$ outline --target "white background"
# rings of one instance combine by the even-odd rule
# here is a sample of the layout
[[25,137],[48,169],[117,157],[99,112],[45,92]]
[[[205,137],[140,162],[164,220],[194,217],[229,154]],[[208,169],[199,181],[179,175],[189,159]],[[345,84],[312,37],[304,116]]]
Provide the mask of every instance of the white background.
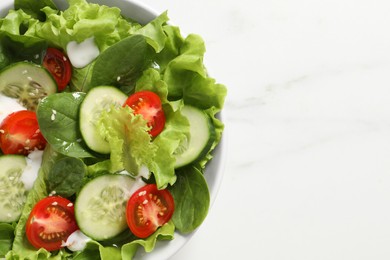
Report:
[[338,259],[390,259],[390,2],[386,0],[244,0],[237,1],[207,0],[186,1],[179,0],[143,0],[147,4],[159,12],[167,10],[173,23],[180,26],[183,32],[200,34],[206,42],[207,50],[205,62],[210,74],[229,89],[224,111],[228,142],[228,155],[223,182],[216,200],[205,222],[191,240],[170,260],[227,259],[305,260]]

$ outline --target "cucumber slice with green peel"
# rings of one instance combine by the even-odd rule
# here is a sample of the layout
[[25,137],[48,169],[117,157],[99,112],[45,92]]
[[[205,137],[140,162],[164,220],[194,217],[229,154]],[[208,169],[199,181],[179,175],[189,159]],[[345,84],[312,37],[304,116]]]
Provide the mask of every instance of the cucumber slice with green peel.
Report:
[[9,97],[18,99],[21,104],[29,110],[35,111],[38,104],[44,97],[53,93],[57,92],[57,86],[55,81],[51,74],[44,67],[28,62],[18,62],[5,67],[0,73],[0,93]]
[[107,174],[95,178],[86,184],[79,193],[75,203],[75,216],[79,227],[82,232],[93,239],[99,241],[103,241],[116,236],[128,228],[126,218],[126,208],[127,202],[131,194],[129,192],[134,183],[134,179],[127,175],[117,174]]
[[0,223],[3,222],[10,223],[18,220],[21,214],[24,205],[26,200],[26,191],[23,183],[20,179],[23,172],[27,164],[24,156],[18,155],[1,155],[0,158]]
[[209,115],[202,110],[192,106],[184,105],[181,111],[184,116],[189,120],[190,128],[190,135],[189,139],[187,143],[183,144],[175,151],[174,155],[176,159],[175,168],[179,168],[201,159],[208,153],[211,148],[216,136],[215,128]]
[[83,138],[88,147],[92,150],[99,153],[106,154],[110,153],[110,148],[108,142],[101,137],[97,128],[96,125],[101,113],[105,110],[110,109],[113,104],[118,107],[122,106],[128,97],[128,96],[115,87],[107,86],[100,86],[92,89],[88,92],[80,108],[80,115],[79,120],[80,130]]

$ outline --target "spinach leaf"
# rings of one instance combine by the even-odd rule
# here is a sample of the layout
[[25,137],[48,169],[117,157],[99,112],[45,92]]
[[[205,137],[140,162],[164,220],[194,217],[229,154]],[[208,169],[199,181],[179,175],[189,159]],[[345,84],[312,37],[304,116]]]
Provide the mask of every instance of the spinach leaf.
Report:
[[79,127],[79,109],[81,104],[85,97],[85,93],[79,92],[68,93],[62,92],[64,93],[58,93],[48,96],[41,101],[37,109],[37,117],[41,132],[49,144],[58,152],[71,157],[80,157],[78,158],[95,157],[88,149],[82,139],[82,136]]
[[207,215],[210,203],[210,195],[206,180],[201,172],[194,167],[188,167],[178,170],[177,175],[177,179],[174,185],[168,188],[174,197],[175,205],[175,210],[172,218],[173,222],[178,230],[183,233],[188,233],[194,231],[203,222]]
[[34,18],[41,20],[39,21],[44,21],[46,17],[44,13],[44,12],[41,11],[41,9],[47,6],[48,6],[53,9],[57,9],[56,5],[54,4],[52,0],[42,0],[38,1],[24,0],[15,0],[14,3],[15,10],[19,9],[23,9],[23,11],[30,15]]
[[14,237],[14,227],[10,224],[4,223],[0,223],[0,257],[4,257],[11,248]]
[[45,41],[34,37],[22,35],[14,35],[7,33],[1,33],[0,38],[1,52],[4,57],[1,62],[1,66],[4,67],[10,63],[27,60],[33,62],[37,64],[41,64],[43,60],[44,55],[48,45]]
[[73,68],[72,71],[72,75],[70,83],[70,90],[73,92],[87,92],[88,88],[90,84],[90,80],[94,63],[95,62],[92,62],[86,66],[82,68]]
[[54,164],[47,177],[47,185],[50,192],[55,191],[59,195],[65,197],[69,197],[76,193],[80,190],[84,176],[85,176],[87,168],[83,161],[77,158],[71,157],[65,157]]
[[91,78],[90,87],[105,85],[117,86],[126,89],[132,89],[136,81],[141,75],[143,71],[151,64],[152,58],[155,54],[151,46],[147,42],[144,36],[140,35],[132,35],[122,40],[108,48],[102,53],[99,56],[94,64]]
[[6,50],[3,44],[0,44],[0,70],[4,68],[10,64],[10,58],[9,58]]

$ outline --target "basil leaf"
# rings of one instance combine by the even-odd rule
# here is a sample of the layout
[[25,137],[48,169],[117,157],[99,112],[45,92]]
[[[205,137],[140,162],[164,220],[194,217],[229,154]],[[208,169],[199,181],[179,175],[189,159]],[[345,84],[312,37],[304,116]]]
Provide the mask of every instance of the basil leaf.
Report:
[[206,180],[201,172],[194,167],[181,168],[177,173],[177,179],[174,185],[168,188],[173,195],[175,203],[175,210],[172,219],[174,224],[179,231],[183,233],[188,233],[193,231],[202,224],[207,215],[210,203],[210,196]]
[[47,183],[49,192],[55,191],[59,195],[65,197],[69,197],[78,192],[81,188],[83,179],[86,173],[86,166],[83,161],[77,158],[69,157],[65,157],[54,164],[47,177]]
[[78,158],[95,157],[88,149],[84,142],[83,142],[81,133],[79,129],[79,109],[81,104],[85,97],[85,93],[79,92],[75,92],[71,93],[58,93],[48,96],[41,101],[37,109],[37,117],[41,132],[49,144],[58,152],[71,157],[80,157]]
[[146,69],[151,63],[153,55],[153,50],[146,40],[144,36],[140,35],[133,35],[122,40],[108,48],[97,58],[93,68],[90,86],[91,87],[103,85],[108,85],[120,87],[127,89],[133,89],[129,86],[135,86],[135,82],[141,75],[144,69]]

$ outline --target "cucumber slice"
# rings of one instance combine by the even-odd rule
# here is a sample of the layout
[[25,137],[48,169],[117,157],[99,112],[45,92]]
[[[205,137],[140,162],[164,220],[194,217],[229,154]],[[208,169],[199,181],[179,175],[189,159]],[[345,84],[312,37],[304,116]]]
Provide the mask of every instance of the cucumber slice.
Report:
[[28,62],[18,62],[4,68],[0,73],[0,93],[9,97],[18,99],[21,104],[29,110],[35,111],[38,104],[44,97],[57,91],[57,86],[55,81],[51,74],[44,68],[38,65]]
[[87,145],[90,149],[99,153],[106,154],[110,153],[110,148],[108,142],[101,137],[97,128],[96,123],[99,117],[103,110],[108,109],[114,104],[118,106],[122,106],[127,99],[127,95],[122,92],[118,89],[114,87],[108,86],[100,86],[92,89],[88,92],[80,108],[80,130],[83,138]]
[[20,179],[23,172],[27,164],[24,156],[18,155],[2,155],[0,158],[0,223],[3,222],[9,223],[18,220],[21,214],[24,205],[26,200],[26,191],[23,183]]
[[175,168],[179,168],[183,166],[187,165],[200,159],[204,157],[211,148],[216,136],[215,132],[215,128],[212,122],[210,117],[204,111],[189,105],[185,105],[181,111],[184,116],[189,120],[190,128],[190,138],[186,144],[184,144],[177,149],[174,154],[176,159]]
[[107,240],[119,234],[127,228],[126,215],[126,204],[131,194],[128,192],[134,183],[134,179],[127,175],[115,174],[108,174],[97,177],[86,184],[81,190],[75,202],[75,216],[79,227],[82,232],[93,239],[99,241]]

